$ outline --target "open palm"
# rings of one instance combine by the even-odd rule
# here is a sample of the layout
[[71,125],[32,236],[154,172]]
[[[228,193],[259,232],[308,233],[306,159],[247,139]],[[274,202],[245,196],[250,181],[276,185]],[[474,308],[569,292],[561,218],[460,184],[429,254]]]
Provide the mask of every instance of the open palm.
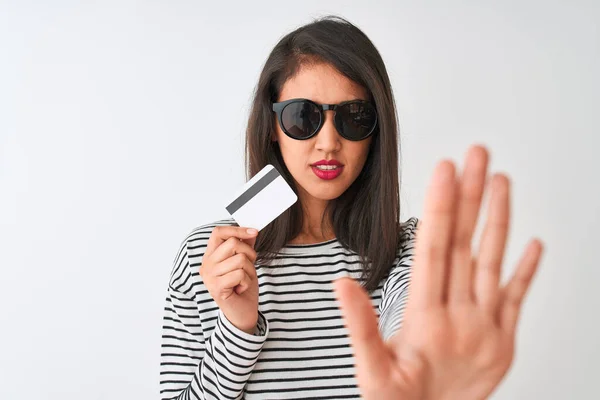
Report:
[[438,164],[428,191],[423,221],[418,227],[410,291],[402,328],[387,341],[383,341],[378,331],[377,320],[367,293],[349,278],[337,280],[335,286],[355,354],[357,379],[363,397],[367,399],[463,400],[484,399],[496,388],[512,363],[516,328],[521,305],[539,263],[542,247],[540,240],[532,240],[525,250],[513,276],[506,285],[500,285],[501,268],[509,226],[509,179],[498,173],[491,178],[491,196],[487,219],[476,255],[471,246],[486,182],[488,159],[486,148],[474,146],[468,151],[463,172],[457,179],[454,164],[447,160]]

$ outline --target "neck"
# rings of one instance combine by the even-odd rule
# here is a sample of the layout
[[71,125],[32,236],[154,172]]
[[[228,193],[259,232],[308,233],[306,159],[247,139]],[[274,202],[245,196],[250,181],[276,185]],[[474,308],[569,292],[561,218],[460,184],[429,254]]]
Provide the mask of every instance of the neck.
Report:
[[303,225],[301,231],[290,243],[295,244],[312,244],[327,241],[335,238],[335,234],[330,220],[326,220],[322,228],[321,223],[328,201],[314,198],[305,198],[301,200],[303,212]]

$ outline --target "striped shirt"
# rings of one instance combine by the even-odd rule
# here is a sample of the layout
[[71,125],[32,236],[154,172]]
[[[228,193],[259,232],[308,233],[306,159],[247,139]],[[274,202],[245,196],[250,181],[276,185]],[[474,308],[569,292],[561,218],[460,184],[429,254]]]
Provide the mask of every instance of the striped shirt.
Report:
[[[237,329],[219,309],[203,284],[199,271],[210,234],[216,225],[237,225],[231,218],[195,228],[184,240],[175,258],[167,292],[162,332],[160,387],[162,399],[335,399],[361,398],[356,382],[354,362],[348,334],[333,290],[332,281],[345,275],[359,280],[362,270],[358,254],[341,246],[337,239],[310,245],[287,245],[279,251],[275,260],[266,264],[255,264],[259,286],[259,320],[257,334],[253,335]],[[399,328],[407,298],[417,219],[412,217],[401,225],[403,238],[389,273],[370,295],[377,315],[382,336],[387,339]]]

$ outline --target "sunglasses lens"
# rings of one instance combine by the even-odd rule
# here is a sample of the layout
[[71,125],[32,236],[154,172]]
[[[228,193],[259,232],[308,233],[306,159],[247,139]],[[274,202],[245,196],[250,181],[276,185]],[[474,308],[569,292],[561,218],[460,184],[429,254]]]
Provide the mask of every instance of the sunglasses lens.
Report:
[[366,138],[373,130],[377,122],[377,117],[375,108],[370,103],[362,102],[355,102],[345,104],[337,109],[335,119],[336,126],[340,134],[351,140],[360,140]]
[[301,139],[309,137],[317,130],[321,121],[321,114],[319,109],[313,104],[307,101],[290,102],[282,111],[281,116],[281,121],[284,128],[289,134],[297,138]]

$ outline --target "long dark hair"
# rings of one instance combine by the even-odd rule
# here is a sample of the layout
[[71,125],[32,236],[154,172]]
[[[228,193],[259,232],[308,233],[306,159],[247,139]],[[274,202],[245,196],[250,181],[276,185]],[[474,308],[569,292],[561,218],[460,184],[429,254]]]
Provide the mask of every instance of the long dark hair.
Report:
[[[297,194],[294,180],[283,160],[278,143],[270,140],[275,131],[275,116],[272,110],[272,103],[277,101],[283,84],[297,73],[302,65],[308,63],[327,63],[336,68],[339,72],[366,89],[378,112],[378,132],[373,136],[366,162],[359,176],[343,194],[329,202],[323,217],[323,224],[329,216],[336,236],[342,246],[353,251],[359,255],[363,268],[363,286],[369,291],[375,290],[380,282],[389,272],[400,244],[400,218],[398,159],[398,130],[395,104],[388,75],[381,56],[369,38],[357,27],[345,19],[337,16],[326,16],[300,27],[283,37],[273,49],[266,61],[255,90],[246,133],[246,152],[247,180],[252,177],[268,164],[275,166]],[[280,249],[299,234],[302,227],[303,213],[300,201],[296,203],[260,232],[256,241],[257,262],[266,262],[272,260]]]

